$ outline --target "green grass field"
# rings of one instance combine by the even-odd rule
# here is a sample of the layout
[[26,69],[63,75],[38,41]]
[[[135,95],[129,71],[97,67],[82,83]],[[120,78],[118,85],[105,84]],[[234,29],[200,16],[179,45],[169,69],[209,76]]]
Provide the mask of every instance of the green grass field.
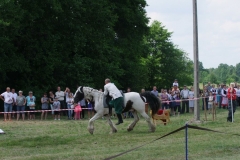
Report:
[[[32,121],[18,121],[4,122],[1,118],[0,127],[7,133],[0,135],[0,159],[9,159],[13,160],[17,159],[28,160],[32,159],[37,160],[45,159],[94,160],[103,159],[148,142],[159,137],[184,125],[185,122],[193,118],[193,114],[186,114],[179,117],[171,117],[171,121],[166,127],[158,121],[156,133],[149,133],[147,125],[142,117],[132,132],[127,132],[126,129],[132,119],[125,120],[123,125],[117,126],[119,132],[115,134],[110,134],[110,128],[105,120],[100,119],[95,122],[95,131],[93,135],[90,135],[87,130],[88,120],[82,120],[78,121],[70,120],[66,120],[62,117],[61,121],[55,121],[50,118],[45,121],[36,120]],[[235,160],[240,160],[240,137],[225,134],[221,134],[189,129],[189,159],[212,160],[210,159],[224,160],[228,159]],[[134,159],[153,160],[178,160],[185,159],[185,147],[184,130],[154,142],[136,150],[116,158],[116,160]],[[237,110],[235,114],[235,123],[226,122],[227,110],[217,110],[217,120],[212,123],[210,116],[208,121],[199,126],[229,133],[240,133],[240,114]],[[205,118],[202,112],[201,119]],[[113,119],[114,123],[118,120]]]

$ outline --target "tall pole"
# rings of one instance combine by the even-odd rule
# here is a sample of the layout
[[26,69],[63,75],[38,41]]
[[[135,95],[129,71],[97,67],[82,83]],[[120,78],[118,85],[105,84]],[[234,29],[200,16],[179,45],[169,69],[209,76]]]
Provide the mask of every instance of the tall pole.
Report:
[[[193,4],[193,39],[194,57],[194,97],[199,98],[199,67],[198,50],[198,31],[197,14],[197,0],[192,0]],[[200,113],[199,100],[195,100],[194,103],[195,108],[194,109],[194,117],[195,121],[199,121],[200,119]]]

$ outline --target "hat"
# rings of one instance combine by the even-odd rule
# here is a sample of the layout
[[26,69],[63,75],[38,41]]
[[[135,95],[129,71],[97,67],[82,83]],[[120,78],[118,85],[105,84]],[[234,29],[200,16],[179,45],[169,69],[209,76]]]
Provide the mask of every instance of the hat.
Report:
[[174,80],[177,81],[177,79]]
[[29,90],[29,94],[34,92],[30,91]]
[[187,87],[185,84],[184,87]]
[[58,100],[57,96],[56,98],[55,96],[54,100]]
[[19,93],[23,93],[23,91],[19,90]]

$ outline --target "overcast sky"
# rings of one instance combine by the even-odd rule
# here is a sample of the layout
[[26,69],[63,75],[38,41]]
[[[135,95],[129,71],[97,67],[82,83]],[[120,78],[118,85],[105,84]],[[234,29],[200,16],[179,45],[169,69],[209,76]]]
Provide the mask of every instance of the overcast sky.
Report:
[[[198,24],[199,46],[199,60],[203,62],[204,68],[218,67],[219,63],[225,63],[229,65],[235,65],[240,62],[240,0],[197,0],[198,10]],[[146,6],[147,16],[151,18],[151,23],[153,20],[157,20],[163,23],[169,31],[173,32],[172,41],[182,49],[188,53],[190,59],[193,59],[193,29],[192,0],[146,0],[149,6]]]

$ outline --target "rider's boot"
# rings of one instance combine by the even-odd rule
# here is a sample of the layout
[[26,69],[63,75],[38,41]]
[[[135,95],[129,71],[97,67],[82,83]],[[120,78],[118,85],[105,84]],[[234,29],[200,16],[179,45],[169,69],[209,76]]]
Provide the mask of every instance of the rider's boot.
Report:
[[121,114],[117,114],[118,120],[119,121],[115,124],[118,125],[122,123],[123,123],[122,115]]

